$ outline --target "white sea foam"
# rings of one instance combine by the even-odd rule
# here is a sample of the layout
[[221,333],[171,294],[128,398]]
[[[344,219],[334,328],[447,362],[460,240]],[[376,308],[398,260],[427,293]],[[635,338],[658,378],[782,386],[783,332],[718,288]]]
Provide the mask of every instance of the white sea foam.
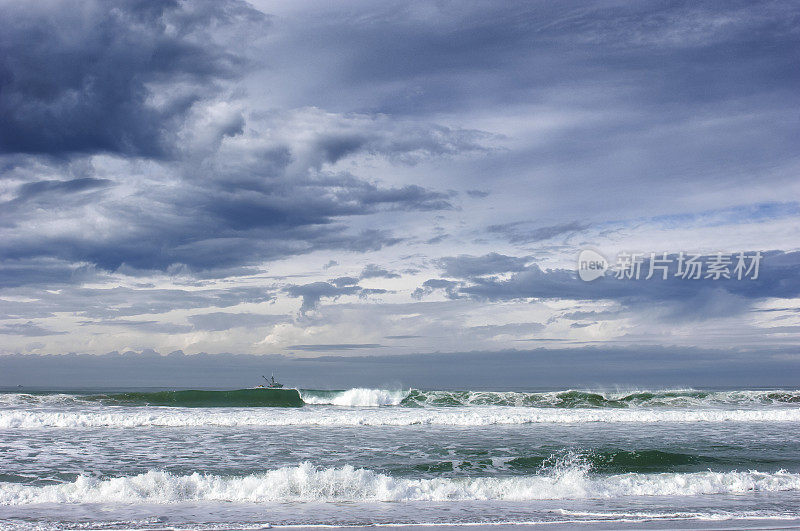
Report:
[[531,500],[598,498],[614,498],[624,496],[686,496],[756,492],[800,491],[800,474],[781,471],[772,473],[750,472],[713,472],[646,474],[626,474],[610,476],[593,476],[582,466],[572,466],[560,469],[550,475],[496,478],[452,478],[412,479],[396,478],[368,470],[346,466],[338,468],[317,468],[308,462],[298,466],[281,468],[261,474],[233,477],[195,474],[179,476],[162,471],[152,471],[135,476],[104,479],[82,476],[70,483],[42,486],[30,486],[13,483],[0,483],[0,505],[20,505],[40,503],[173,503],[187,501],[267,502],[274,501],[366,501]]
[[399,405],[409,392],[408,390],[392,390],[361,388],[354,388],[346,391],[336,392],[327,392],[301,391],[301,397],[306,404],[325,404],[341,406],[360,406],[367,407]]
[[580,409],[514,408],[502,406],[480,406],[441,408],[395,408],[345,409],[335,406],[315,406],[300,408],[180,408],[156,407],[116,408],[88,408],[77,410],[0,410],[0,429],[21,428],[127,427],[238,426],[399,426],[422,425],[469,426],[532,424],[542,423],[574,424],[593,423],[686,423],[773,422],[800,423],[800,408],[722,409]]
[[738,519],[769,520],[797,520],[796,516],[792,514],[779,513],[764,511],[736,511],[714,512],[656,511],[621,512],[617,511],[580,511],[560,509],[555,512],[565,516],[578,518],[569,522],[640,522],[644,520],[691,520],[722,521]]
[[43,394],[45,395],[22,393],[0,393],[0,407],[12,407],[49,406],[58,406],[87,403],[87,401],[80,395],[62,394]]

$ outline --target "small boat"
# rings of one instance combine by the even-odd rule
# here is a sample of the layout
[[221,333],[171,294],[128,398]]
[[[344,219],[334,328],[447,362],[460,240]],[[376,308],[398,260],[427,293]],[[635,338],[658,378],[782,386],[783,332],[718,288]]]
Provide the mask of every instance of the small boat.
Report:
[[266,385],[260,385],[256,387],[258,388],[266,388],[275,389],[284,388],[283,384],[280,383],[276,381],[274,377],[274,372],[269,380],[268,378],[267,380],[266,376],[261,376],[269,383],[265,386]]

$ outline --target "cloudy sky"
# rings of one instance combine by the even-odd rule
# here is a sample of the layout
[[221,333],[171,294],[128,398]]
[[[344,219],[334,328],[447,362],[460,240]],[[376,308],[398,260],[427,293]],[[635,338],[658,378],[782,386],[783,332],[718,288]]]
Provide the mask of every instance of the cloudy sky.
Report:
[[[2,1],[0,43],[0,355],[122,352],[280,354],[291,357],[394,355],[603,347],[711,349],[796,360],[800,328],[800,6],[795,2],[332,2],[93,0]],[[618,279],[578,280],[577,253],[592,248],[613,262],[619,253],[763,253],[757,279]]]

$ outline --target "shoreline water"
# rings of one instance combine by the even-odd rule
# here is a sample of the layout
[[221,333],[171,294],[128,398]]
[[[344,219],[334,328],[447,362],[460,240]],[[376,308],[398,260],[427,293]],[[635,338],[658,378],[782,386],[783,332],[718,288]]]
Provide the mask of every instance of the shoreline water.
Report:
[[436,530],[533,529],[664,529],[797,528],[800,517],[796,502],[800,487],[800,392],[795,389],[661,389],[517,391],[356,389],[333,391],[299,390],[303,407],[247,402],[253,390],[216,392],[131,390],[26,393],[15,390],[0,394],[0,528],[209,529],[262,528],[264,521],[285,529],[319,528]]

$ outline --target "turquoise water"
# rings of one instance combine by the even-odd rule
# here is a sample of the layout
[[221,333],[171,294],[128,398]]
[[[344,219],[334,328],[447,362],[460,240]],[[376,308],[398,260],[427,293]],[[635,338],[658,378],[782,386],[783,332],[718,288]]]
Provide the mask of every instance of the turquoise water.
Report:
[[0,395],[0,525],[77,528],[90,523],[108,528],[182,526],[243,527],[264,525],[428,523],[630,521],[733,521],[743,518],[800,518],[800,390],[689,390],[602,392],[439,391],[358,389],[335,391],[250,389],[230,392],[194,391],[105,390],[101,392],[7,392]]

